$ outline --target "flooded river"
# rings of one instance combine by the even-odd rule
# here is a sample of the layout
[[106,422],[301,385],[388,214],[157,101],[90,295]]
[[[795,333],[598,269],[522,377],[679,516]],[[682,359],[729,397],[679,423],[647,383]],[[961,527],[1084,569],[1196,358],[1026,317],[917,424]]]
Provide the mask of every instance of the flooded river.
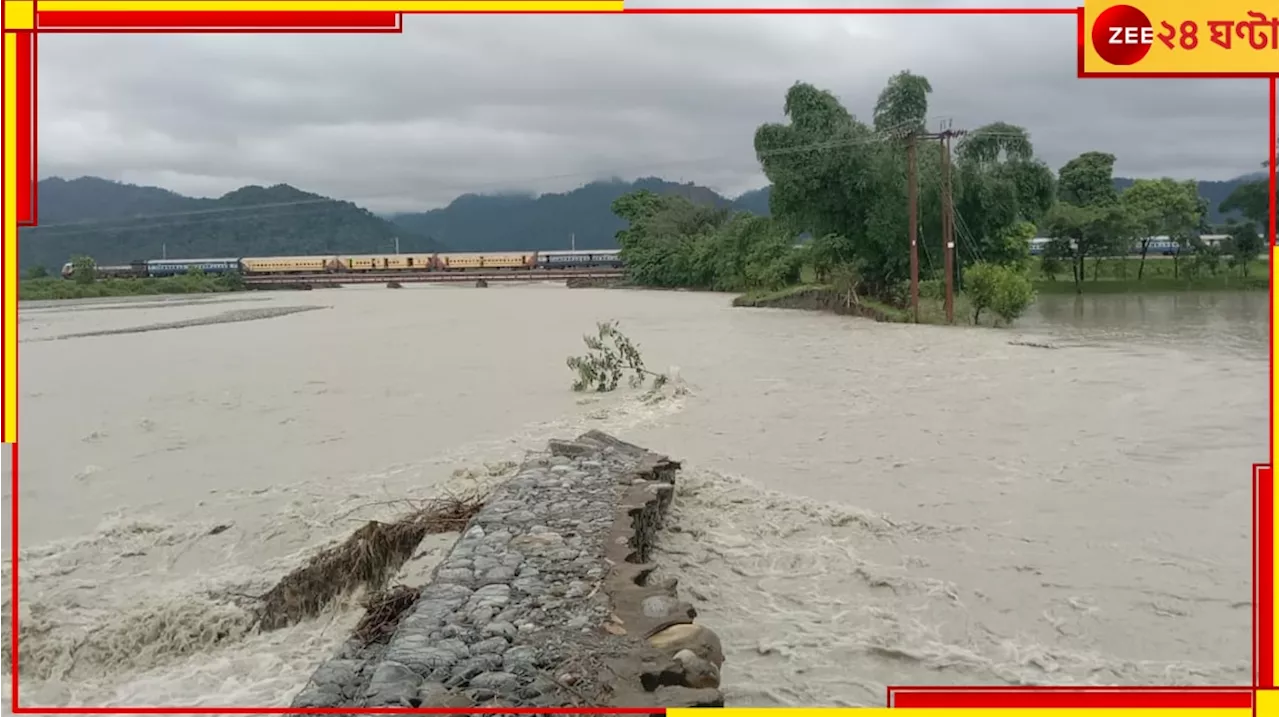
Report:
[[[660,558],[726,645],[725,689],[732,704],[882,705],[886,683],[1246,684],[1249,680],[1249,465],[1266,457],[1267,294],[1045,297],[1016,328],[1000,331],[884,324],[817,313],[731,308],[727,295],[503,286],[485,290],[417,285],[398,291],[370,288],[193,299],[24,306],[21,316],[21,547],[23,703],[30,705],[285,705],[358,616],[349,604],[296,628],[250,635],[242,606],[315,548],[370,519],[403,511],[403,500],[500,479],[521,454],[550,438],[598,428],[686,461],[675,517]],[[688,393],[647,404],[624,392],[601,397],[572,394],[565,358],[582,352],[581,336],[606,319],[617,319],[654,369],[677,368]]]

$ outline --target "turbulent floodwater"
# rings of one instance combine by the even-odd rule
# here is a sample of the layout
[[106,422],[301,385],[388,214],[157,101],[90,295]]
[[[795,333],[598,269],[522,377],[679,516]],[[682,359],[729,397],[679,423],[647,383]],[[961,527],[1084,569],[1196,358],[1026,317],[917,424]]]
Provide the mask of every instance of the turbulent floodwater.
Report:
[[[725,690],[734,704],[881,704],[890,683],[1247,683],[1249,663],[1249,467],[1266,456],[1266,294],[1045,298],[1014,331],[891,325],[814,313],[729,308],[726,295],[565,289],[551,286],[465,288],[413,286],[190,300],[24,305],[21,317],[21,652],[23,704],[32,705],[283,705],[359,617],[350,603],[285,631],[251,635],[242,605],[316,549],[368,520],[404,510],[402,501],[501,479],[526,449],[594,427],[686,460],[675,520],[660,558],[726,644]],[[572,395],[564,358],[581,351],[581,335],[606,318],[619,320],[653,367],[677,366],[689,393],[649,404],[627,395]],[[448,536],[427,544],[405,571],[420,575],[448,549]]]

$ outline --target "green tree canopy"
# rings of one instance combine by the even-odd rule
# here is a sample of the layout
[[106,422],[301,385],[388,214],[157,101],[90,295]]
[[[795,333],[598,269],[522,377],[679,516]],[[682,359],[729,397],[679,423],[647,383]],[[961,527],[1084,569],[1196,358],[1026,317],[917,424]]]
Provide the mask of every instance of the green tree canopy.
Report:
[[[824,240],[812,252],[827,270],[833,257],[856,264],[859,274],[871,290],[884,292],[909,277],[906,135],[924,130],[932,86],[927,78],[904,71],[891,77],[875,103],[873,128],[855,119],[833,94],[801,82],[788,89],[784,105],[788,123],[763,125],[756,131],[755,148],[763,170],[772,183],[771,209],[775,217]],[[1015,264],[1025,256],[1025,247],[1014,247],[1008,238],[1024,233],[1025,223],[1038,221],[1054,200],[1054,175],[1036,156],[1025,129],[999,121],[978,128],[956,146],[952,181],[960,264],[965,260]],[[941,171],[943,146],[937,141],[921,139],[917,144],[918,210],[921,264],[924,275],[935,275],[941,268]]]
[[1149,244],[1154,236],[1189,237],[1197,231],[1205,212],[1195,181],[1180,182],[1169,178],[1136,180],[1121,196],[1126,212],[1134,224],[1141,250],[1138,278],[1142,278]]

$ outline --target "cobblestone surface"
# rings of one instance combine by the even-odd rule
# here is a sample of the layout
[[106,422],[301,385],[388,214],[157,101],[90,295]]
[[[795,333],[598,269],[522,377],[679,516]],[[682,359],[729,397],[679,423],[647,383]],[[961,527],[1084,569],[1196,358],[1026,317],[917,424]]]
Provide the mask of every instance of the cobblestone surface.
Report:
[[[660,705],[717,704],[721,651],[711,631],[691,625],[694,611],[675,597],[675,584],[647,585],[649,545],[669,503],[678,463],[594,431],[574,441],[551,441],[547,454],[529,457],[515,477],[498,488],[443,561],[387,644],[367,646],[351,641],[318,669],[293,704],[300,707],[367,707],[570,706],[594,703]],[[685,677],[695,670],[714,675],[714,679]],[[687,628],[670,641],[672,625]]]

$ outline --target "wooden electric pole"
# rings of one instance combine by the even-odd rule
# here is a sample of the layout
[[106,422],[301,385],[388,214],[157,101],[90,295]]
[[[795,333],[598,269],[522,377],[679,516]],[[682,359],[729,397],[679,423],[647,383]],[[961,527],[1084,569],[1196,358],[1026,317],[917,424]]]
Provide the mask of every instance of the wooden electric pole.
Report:
[[942,228],[944,259],[945,289],[945,315],[948,323],[954,323],[954,255],[955,243],[954,202],[951,177],[951,138],[965,135],[965,130],[953,130],[948,127],[937,135],[942,145],[941,168],[941,182]]
[[910,301],[913,319],[919,322],[919,263],[917,242],[918,238],[918,186],[916,152],[916,135],[914,131],[907,139],[907,168],[908,226],[910,257]]
[[945,294],[945,315],[948,323],[954,323],[954,208],[951,178],[951,139],[965,134],[965,130],[953,130],[949,127],[937,133],[913,133],[907,137],[907,168],[908,228],[910,255],[910,299],[914,319],[919,320],[918,192],[917,144],[919,140],[939,140],[941,147],[941,231],[943,246]]
[[952,194],[950,170],[950,144],[951,132],[945,130],[942,134],[941,181],[942,228],[945,287],[945,314],[948,325],[954,323],[953,304],[953,254],[954,246]]

